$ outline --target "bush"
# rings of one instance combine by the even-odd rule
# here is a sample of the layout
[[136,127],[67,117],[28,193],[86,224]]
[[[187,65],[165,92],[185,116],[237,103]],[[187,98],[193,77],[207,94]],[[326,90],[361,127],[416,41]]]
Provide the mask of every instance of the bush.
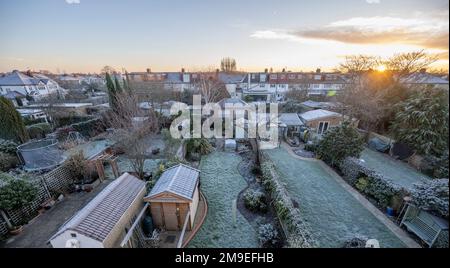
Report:
[[45,138],[46,135],[52,132],[52,128],[51,128],[50,124],[46,123],[39,123],[33,125],[27,126],[27,130],[29,135],[31,139],[41,139]]
[[54,117],[53,120],[57,128],[58,127],[62,127],[67,126],[78,123],[86,121],[93,119],[93,117],[89,116],[80,116],[70,115],[68,116]]
[[18,144],[15,142],[11,140],[0,139],[0,152],[7,154],[15,155],[16,153]]
[[71,127],[76,131],[77,131],[85,137],[92,137],[97,135],[105,130],[105,127],[101,119],[97,118],[86,121],[80,122],[81,123],[72,124]]
[[351,126],[350,122],[346,121],[339,126],[328,130],[319,143],[316,152],[323,160],[329,164],[334,167],[340,164],[341,161],[348,157],[358,157],[363,150],[364,149],[363,145],[364,143],[363,139],[356,129]]
[[13,168],[15,168],[18,164],[19,162],[17,157],[13,155],[9,154],[6,154],[2,152],[0,152],[0,171],[6,172]]
[[263,192],[249,189],[245,192],[244,197],[244,201],[245,207],[251,211],[255,212],[259,212],[266,213],[267,211],[267,203],[265,195]]
[[421,209],[432,212],[432,213],[442,217],[448,218],[449,214],[449,179],[437,179],[433,180],[430,180],[424,183],[420,183],[414,184],[412,191],[411,190],[412,201],[415,205]]
[[27,181],[25,177],[19,178],[15,178],[9,175],[4,173],[0,173],[0,209],[8,211],[9,210],[14,210],[19,209],[35,200],[37,196],[37,190],[35,186],[31,183]]
[[279,238],[278,231],[270,224],[264,224],[259,226],[258,230],[259,240],[261,244],[262,247],[274,247],[278,244],[279,240]]
[[343,248],[365,248],[368,238],[363,236],[358,236],[358,235],[344,242]]
[[186,144],[187,152],[192,154],[198,153],[202,155],[206,155],[212,152],[213,150],[213,148],[209,142],[206,138],[201,138],[199,139],[189,139]]
[[72,176],[74,183],[82,183],[89,182],[98,177],[96,170],[94,165],[89,163],[85,158],[82,152],[80,151],[68,157],[65,163],[65,167],[68,169]]

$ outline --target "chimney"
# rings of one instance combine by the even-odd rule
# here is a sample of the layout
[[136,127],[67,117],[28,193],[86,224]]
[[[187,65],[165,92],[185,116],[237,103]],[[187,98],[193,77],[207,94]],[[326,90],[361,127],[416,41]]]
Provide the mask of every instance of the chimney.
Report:
[[151,69],[149,68],[147,68],[146,71],[147,73],[151,73]]
[[316,71],[316,73],[321,73],[321,69],[319,68],[317,68]]
[[268,69],[266,67],[264,71],[266,73],[268,73]]
[[420,73],[424,74],[425,72],[426,74],[427,69],[426,68],[422,68],[421,70],[420,68]]
[[285,73],[286,71],[286,69],[284,67],[282,70],[282,73]]
[[181,72],[184,73],[185,71],[184,67],[183,69],[182,67]]

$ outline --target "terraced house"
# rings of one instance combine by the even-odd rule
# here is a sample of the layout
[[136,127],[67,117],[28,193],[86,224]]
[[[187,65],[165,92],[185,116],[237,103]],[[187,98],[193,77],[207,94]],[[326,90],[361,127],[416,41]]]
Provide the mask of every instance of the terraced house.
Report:
[[0,95],[5,95],[11,92],[16,92],[23,95],[27,95],[33,97],[31,98],[39,99],[52,94],[57,93],[61,89],[58,83],[46,76],[41,74],[33,73],[29,72],[26,74],[16,70],[5,75],[0,78]]

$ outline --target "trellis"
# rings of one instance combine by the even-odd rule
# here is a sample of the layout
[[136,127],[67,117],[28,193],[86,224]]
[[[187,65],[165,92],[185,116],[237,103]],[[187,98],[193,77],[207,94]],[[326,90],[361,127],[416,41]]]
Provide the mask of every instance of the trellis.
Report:
[[[72,183],[72,176],[68,168],[64,164],[43,175],[34,178],[29,181],[37,187],[37,196],[35,200],[26,206],[22,207],[21,209],[10,211],[6,211],[6,213],[10,219],[11,223],[15,225],[20,225],[25,223],[34,217],[38,215],[38,211],[46,201],[52,198],[56,198],[59,194],[67,191]],[[0,236],[5,236],[8,232],[6,224],[0,216]]]

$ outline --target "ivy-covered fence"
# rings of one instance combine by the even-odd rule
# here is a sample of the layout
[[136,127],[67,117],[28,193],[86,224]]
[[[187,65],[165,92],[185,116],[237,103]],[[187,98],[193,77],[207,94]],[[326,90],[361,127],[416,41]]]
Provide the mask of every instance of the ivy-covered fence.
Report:
[[[38,211],[43,203],[51,198],[56,198],[59,194],[67,191],[72,181],[72,176],[69,170],[63,165],[41,176],[37,176],[31,179],[31,181],[37,189],[38,193],[36,199],[28,205],[17,210],[11,211],[5,211],[13,225],[21,225],[27,223],[31,219],[38,215]],[[6,224],[0,216],[0,237],[6,235],[8,231]]]
[[381,208],[391,207],[395,209],[399,209],[402,203],[403,197],[409,194],[406,189],[394,183],[386,177],[362,164],[359,159],[350,157],[344,160],[340,165],[340,170],[341,170],[343,179],[347,181],[349,184],[362,193],[376,200],[376,201]]
[[288,246],[294,248],[309,248],[318,246],[316,240],[314,239],[308,226],[302,219],[301,213],[299,209],[294,207],[294,205],[287,191],[280,181],[279,178],[279,174],[274,164],[265,154],[265,151],[260,153],[261,168],[263,175],[262,183],[266,190],[270,194],[274,208],[280,221],[288,241]]

